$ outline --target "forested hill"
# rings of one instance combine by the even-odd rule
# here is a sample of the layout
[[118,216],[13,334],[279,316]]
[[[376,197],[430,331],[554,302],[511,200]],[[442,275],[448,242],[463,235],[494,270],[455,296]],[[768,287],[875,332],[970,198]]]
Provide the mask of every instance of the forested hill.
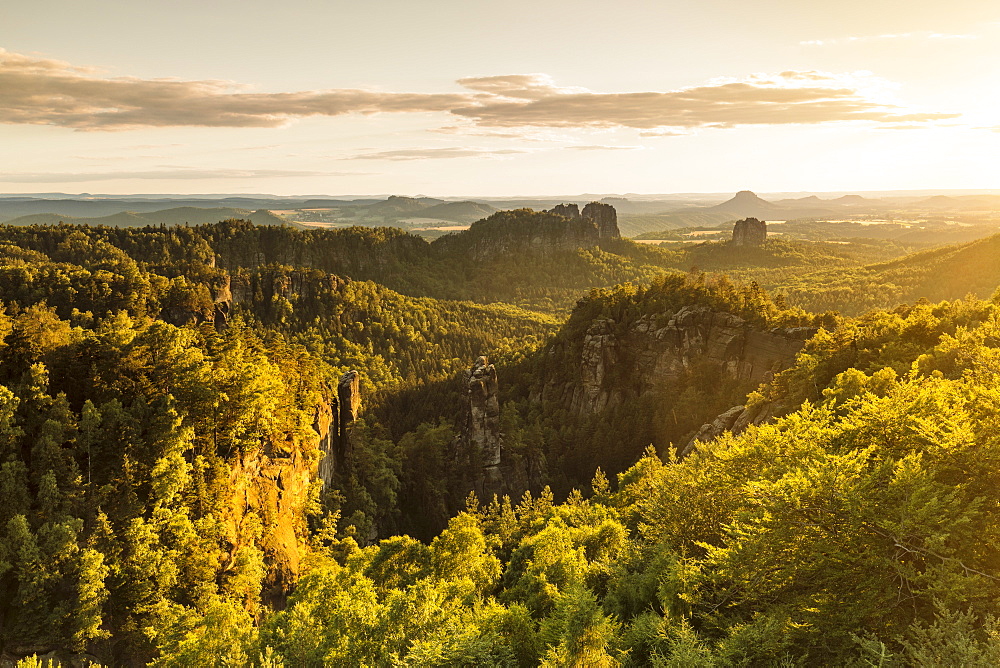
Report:
[[126,211],[99,217],[84,217],[45,213],[33,214],[19,217],[6,221],[5,225],[23,226],[28,225],[55,225],[60,223],[95,226],[100,225],[112,227],[135,227],[167,225],[205,224],[227,219],[241,219],[248,220],[258,225],[284,225],[302,229],[306,227],[296,223],[292,223],[266,210],[253,211],[246,209],[218,207],[208,208],[186,206],[147,212]]
[[982,297],[990,296],[1000,282],[1000,234],[956,246],[948,246],[912,254],[893,261],[834,271],[829,269],[796,277],[786,276],[781,279],[783,289],[787,291],[789,298],[816,310],[835,310],[855,314],[870,308],[891,306],[923,299],[934,301],[961,297],[970,294]]
[[[449,235],[431,243],[395,228],[297,229],[277,226],[258,226],[248,221],[230,220],[208,225],[121,229],[83,226],[33,226],[0,228],[0,243],[47,254],[60,254],[78,238],[87,238],[117,248],[138,262],[157,268],[181,264],[197,274],[204,265],[226,270],[253,269],[272,264],[320,270],[354,279],[373,280],[404,294],[449,299],[467,299],[482,303],[503,302],[550,313],[567,312],[579,295],[594,286],[608,286],[628,280],[647,280],[664,271],[673,255],[603,234],[588,219],[526,210],[499,213],[474,225],[469,231]],[[546,258],[531,273],[521,271],[526,259],[541,254]]]
[[[297,229],[235,220],[192,226],[150,226],[120,229],[99,226],[45,225],[0,228],[0,245],[64,258],[74,239],[85,238],[115,247],[142,265],[183,273],[194,280],[209,267],[232,271],[274,264],[319,270],[358,280],[372,280],[409,296],[491,303],[502,302],[553,315],[567,315],[581,294],[594,287],[607,287],[626,282],[647,283],[666,272],[699,270],[730,273],[746,281],[755,280],[775,292],[787,292],[789,300],[813,311],[850,310],[858,305],[893,306],[900,300],[919,298],[920,286],[908,284],[911,275],[932,276],[927,267],[955,281],[927,279],[926,286],[935,288],[935,298],[955,298],[966,294],[963,261],[957,255],[951,267],[919,257],[910,264],[901,259],[894,265],[868,265],[901,255],[906,249],[895,244],[860,240],[848,243],[789,242],[775,237],[759,247],[740,247],[718,242],[671,250],[620,239],[610,223],[601,231],[595,221],[568,207],[563,212],[502,211],[472,225],[469,230],[447,235],[431,243],[395,228]],[[869,296],[854,303],[847,300],[854,291]],[[602,204],[598,212],[613,217],[613,208]],[[993,278],[985,274],[975,285],[987,285]],[[933,258],[950,257],[951,251],[939,251]],[[883,272],[894,266],[901,267],[891,276]],[[849,280],[865,285],[846,285]]]
[[[56,651],[62,656],[89,652],[112,664],[141,664],[157,656],[159,646],[202,611],[232,604],[247,614],[261,614],[263,604],[280,606],[302,571],[313,532],[324,526],[365,536],[387,534],[400,523],[399,489],[411,479],[394,444],[380,437],[378,424],[366,425],[360,412],[346,424],[338,382],[355,369],[364,403],[376,405],[380,394],[448,380],[486,350],[499,359],[516,359],[539,346],[556,327],[549,318],[514,307],[407,297],[370,281],[354,280],[317,269],[258,263],[228,270],[213,265],[217,254],[196,228],[126,229],[60,227],[4,227],[0,255],[0,587],[0,656],[7,657]],[[354,429],[351,452],[333,467],[337,429]],[[226,250],[224,233],[211,240]]]
[[[893,665],[997,665],[1000,583],[1000,438],[1000,298],[920,302],[854,316],[806,311],[749,283],[694,271],[663,271],[694,256],[616,239],[607,209],[562,206],[551,212],[501,212],[435,244],[393,229],[297,230],[232,221],[189,227],[4,226],[0,240],[0,662],[44,654],[68,664],[185,666],[412,665],[560,666]],[[860,269],[858,275],[894,281],[910,297],[991,289],[995,239]],[[816,248],[777,242],[754,250],[767,269],[802,273]],[[747,263],[748,254],[720,244],[697,248],[702,260]],[[576,304],[565,322],[541,314]],[[932,273],[966,269],[935,287]],[[851,261],[824,247],[828,262]]]

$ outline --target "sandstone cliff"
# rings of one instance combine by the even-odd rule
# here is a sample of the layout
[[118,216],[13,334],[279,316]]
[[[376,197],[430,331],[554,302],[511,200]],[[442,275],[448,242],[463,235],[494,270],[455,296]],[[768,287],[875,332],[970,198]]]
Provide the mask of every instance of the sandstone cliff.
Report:
[[457,458],[461,461],[467,461],[473,469],[468,472],[474,491],[484,500],[502,492],[504,487],[504,477],[501,471],[502,441],[499,418],[500,414],[497,375],[494,365],[490,364],[485,356],[480,356],[465,376],[465,397],[459,420],[459,432],[455,445]]
[[488,260],[496,256],[523,253],[543,254],[596,246],[603,240],[620,238],[615,209],[611,205],[594,202],[585,206],[581,213],[577,204],[561,204],[546,212],[537,212],[530,210],[502,211],[475,223],[466,231],[442,237],[433,243],[434,251],[442,254],[462,256],[477,262]]
[[717,438],[726,432],[734,434],[739,434],[751,425],[761,424],[775,417],[776,406],[772,403],[766,402],[750,407],[742,405],[735,406],[723,412],[710,422],[704,424],[690,440],[679,449],[679,455],[683,457],[696,450],[699,443],[707,443]]
[[272,604],[280,606],[298,578],[301,561],[306,552],[306,539],[308,531],[305,519],[305,508],[310,500],[310,487],[317,473],[315,451],[317,444],[312,442],[292,449],[274,448],[268,443],[264,450],[242,454],[230,464],[228,490],[231,495],[226,526],[232,556],[247,541],[253,540],[252,535],[247,535],[244,524],[250,514],[256,515],[262,523],[263,535],[260,542],[268,568],[262,596]]
[[[544,383],[535,398],[544,401],[560,401],[572,412],[579,415],[594,414],[621,404],[656,388],[669,387],[697,360],[718,366],[730,377],[754,386],[769,379],[775,373],[788,366],[815,329],[802,327],[759,330],[735,314],[713,310],[706,306],[686,306],[673,313],[643,315],[627,325],[610,319],[596,319],[587,328],[570,376],[575,382],[565,383],[553,378]],[[563,351],[553,348],[548,354],[558,356]]]
[[766,222],[753,218],[747,218],[738,221],[734,224],[732,240],[733,245],[738,246],[760,246],[764,244],[767,236],[767,229]]
[[336,472],[342,467],[351,455],[351,430],[360,410],[361,398],[359,381],[360,374],[353,370],[343,374],[339,381],[335,396],[317,406],[313,426],[318,435],[318,448],[322,455],[318,468],[318,476],[325,486],[332,485]]

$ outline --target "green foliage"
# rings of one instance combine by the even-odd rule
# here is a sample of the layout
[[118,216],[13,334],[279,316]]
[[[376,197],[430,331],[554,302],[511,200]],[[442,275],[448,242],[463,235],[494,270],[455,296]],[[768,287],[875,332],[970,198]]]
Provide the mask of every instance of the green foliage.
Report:
[[[854,289],[858,309],[897,294],[910,299],[930,280],[909,259],[863,270],[821,290],[812,278],[774,300],[757,283],[661,271],[696,256],[704,266],[780,269],[819,260],[799,245],[776,241],[751,260],[706,246],[686,256],[617,239],[584,249],[554,248],[532,273],[517,255],[462,255],[491,249],[501,225],[513,243],[546,220],[555,239],[563,219],[509,211],[434,245],[392,229],[298,230],[233,221],[191,228],[0,227],[0,651],[29,665],[96,655],[109,662],[180,665],[645,666],[752,665],[996,665],[999,654],[1000,546],[1000,305],[973,299],[906,306],[853,318],[808,313],[787,303],[833,304]],[[708,365],[690,364],[670,388],[584,418],[571,415],[533,381],[573,384],[587,330],[598,320],[620,338],[640,322],[658,323],[685,306],[703,306],[738,316],[755,328],[821,326],[790,368],[756,390]],[[456,451],[457,375],[485,352],[508,374],[499,418],[518,502],[502,495],[463,506],[475,458]],[[340,373],[361,369],[366,410],[325,488],[318,482],[320,417],[330,405]],[[726,407],[745,402],[779,418],[712,441],[680,462],[670,447]],[[917,261],[934,268],[965,260],[975,290],[1000,282],[984,263],[994,241],[921,255]],[[495,299],[554,313],[588,290],[558,335],[555,320]],[[824,247],[823,263],[849,260]]]

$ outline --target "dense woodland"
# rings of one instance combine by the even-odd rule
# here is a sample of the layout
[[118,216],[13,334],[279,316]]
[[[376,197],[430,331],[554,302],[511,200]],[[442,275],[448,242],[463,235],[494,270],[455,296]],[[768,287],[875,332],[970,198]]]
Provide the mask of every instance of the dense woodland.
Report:
[[[49,660],[107,665],[464,666],[997,665],[1000,661],[1000,513],[995,492],[1000,480],[1000,269],[996,237],[893,259],[905,250],[866,240],[850,246],[773,240],[750,250],[716,242],[674,251],[611,238],[587,247],[490,245],[497,228],[530,230],[555,214],[505,211],[434,244],[393,229],[297,230],[233,220],[209,225],[120,229],[69,225],[0,227],[0,661],[32,667]],[[733,319],[752,332],[808,331],[801,352],[762,385],[698,359],[649,388],[624,371],[630,352],[622,349],[603,382],[626,399],[588,412],[569,403],[595,333],[623,343],[691,308]],[[480,354],[496,365],[507,484],[497,496],[473,493],[478,454],[462,452],[466,372]],[[363,410],[350,429],[350,451],[324,483],[317,475],[327,447],[321,418],[336,405],[338,378],[359,371]],[[771,419],[684,449],[701,427],[734,405],[766,410]]]

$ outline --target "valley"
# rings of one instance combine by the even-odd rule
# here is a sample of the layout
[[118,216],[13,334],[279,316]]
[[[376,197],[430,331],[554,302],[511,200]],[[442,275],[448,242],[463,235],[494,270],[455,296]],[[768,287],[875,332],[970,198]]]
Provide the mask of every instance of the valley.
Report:
[[[648,245],[622,237],[620,213],[609,203],[499,210],[431,240],[399,227],[287,225],[280,219],[179,223],[160,210],[161,223],[116,225],[120,215],[52,224],[39,214],[0,226],[0,390],[3,467],[3,653],[117,664],[194,665],[222,658],[281,656],[288,665],[352,664],[376,657],[474,657],[479,664],[532,665],[557,651],[640,657],[661,652],[690,652],[719,661],[771,661],[792,650],[825,661],[866,655],[857,617],[842,610],[862,599],[866,622],[917,641],[934,609],[935,583],[949,577],[971,606],[992,596],[993,552],[970,547],[967,531],[992,531],[997,512],[983,495],[995,475],[994,387],[1000,235],[928,246],[887,230],[897,222],[769,222],[745,216],[701,243]],[[574,651],[569,615],[584,615],[587,634],[621,633]],[[890,603],[892,578],[904,578],[923,616]],[[787,573],[771,570],[774,550],[783,551]],[[951,502],[913,507],[928,494]],[[901,540],[915,556],[898,560]],[[841,567],[849,557],[864,578]]]

